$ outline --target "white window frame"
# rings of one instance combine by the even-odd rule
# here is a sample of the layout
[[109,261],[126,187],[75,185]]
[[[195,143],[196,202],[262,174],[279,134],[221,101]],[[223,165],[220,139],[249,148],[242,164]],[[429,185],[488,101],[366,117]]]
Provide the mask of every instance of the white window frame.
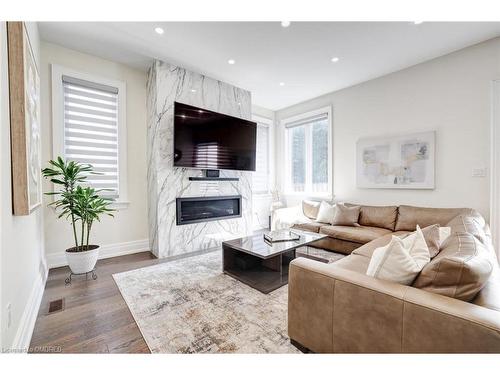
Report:
[[252,193],[254,196],[263,197],[271,196],[271,192],[274,188],[274,125],[274,121],[271,119],[257,115],[252,115],[252,120],[258,124],[266,126],[268,129],[268,179],[269,177],[268,192],[254,192],[252,189]]
[[113,205],[114,208],[127,208],[130,202],[128,201],[127,166],[127,133],[126,110],[126,83],[122,81],[110,79],[78,71],[55,64],[51,64],[52,82],[52,129],[53,145],[52,154],[54,159],[61,155],[64,155],[64,107],[63,84],[63,76],[67,76],[104,85],[114,87],[118,89],[118,95],[117,99],[118,107],[118,165],[119,187],[119,195]]
[[490,223],[493,243],[496,250],[499,264],[500,264],[500,201],[499,197],[500,191],[500,174],[499,170],[500,164],[500,80],[495,80],[491,82],[491,115],[490,138],[490,146],[491,150],[490,157],[490,169],[491,173],[490,186]]
[[[333,189],[333,135],[332,106],[326,106],[284,119],[281,122],[283,129],[285,167],[283,173],[284,191],[285,195],[301,196],[314,198],[333,199],[334,194]],[[288,129],[292,129],[291,124],[309,119],[326,113],[327,115],[328,129],[329,133],[328,142],[328,187],[327,192],[315,192],[307,189],[311,184],[308,177],[311,173],[307,172],[311,165],[310,155],[312,155],[311,149],[312,145],[312,141],[309,136],[308,132],[306,132],[306,188],[304,192],[297,192],[293,190],[290,183],[291,163],[291,159],[289,155],[290,150]]]

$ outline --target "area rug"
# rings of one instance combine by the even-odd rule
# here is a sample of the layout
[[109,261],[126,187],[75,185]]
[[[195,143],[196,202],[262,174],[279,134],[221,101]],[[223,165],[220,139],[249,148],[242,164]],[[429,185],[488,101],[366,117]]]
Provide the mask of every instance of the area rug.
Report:
[[142,333],[145,340],[152,353],[298,353],[297,349],[291,345],[287,333],[287,285],[265,295],[222,273],[221,260],[221,251],[204,254],[113,275],[118,287]]

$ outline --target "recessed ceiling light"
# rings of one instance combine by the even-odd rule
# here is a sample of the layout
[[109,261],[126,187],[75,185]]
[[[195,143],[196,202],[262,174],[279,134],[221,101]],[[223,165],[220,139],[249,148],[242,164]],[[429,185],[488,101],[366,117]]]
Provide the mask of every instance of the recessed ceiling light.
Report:
[[290,26],[291,22],[289,21],[282,21],[281,24],[281,26],[285,28]]
[[235,64],[235,60],[234,59],[230,59],[226,62],[229,62],[227,63],[231,65]]
[[421,24],[424,22],[422,21],[414,21],[414,24],[417,25]]
[[203,113],[205,111],[201,110],[198,110],[199,113]]
[[160,27],[157,27],[154,29],[156,33],[161,35],[164,34],[164,29]]
[[284,82],[280,82],[279,84],[280,86],[284,86],[286,84]]
[[330,60],[334,63],[335,63],[339,61],[339,58],[338,57],[334,57]]
[[189,90],[193,93],[194,93],[198,90],[194,89]]

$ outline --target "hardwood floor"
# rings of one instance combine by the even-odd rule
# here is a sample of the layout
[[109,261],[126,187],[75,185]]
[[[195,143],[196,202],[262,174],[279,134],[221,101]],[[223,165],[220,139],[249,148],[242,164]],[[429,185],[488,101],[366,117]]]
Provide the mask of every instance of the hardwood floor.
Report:
[[[93,281],[90,277],[86,281],[84,276],[76,276],[71,285],[65,285],[65,279],[68,275],[70,268],[64,267],[50,270],[31,342],[31,349],[36,348],[58,352],[69,353],[150,353],[148,348],[132,316],[113,279],[112,274],[156,264],[163,261],[156,259],[149,251],[135,254],[101,260],[97,264],[98,279]],[[64,297],[64,310],[48,314],[50,302]]]

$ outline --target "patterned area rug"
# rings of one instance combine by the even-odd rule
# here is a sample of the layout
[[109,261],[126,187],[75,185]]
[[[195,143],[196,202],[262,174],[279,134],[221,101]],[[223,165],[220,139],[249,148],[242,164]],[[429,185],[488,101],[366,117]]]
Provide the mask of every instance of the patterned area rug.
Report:
[[287,285],[266,295],[259,292],[222,273],[221,260],[221,251],[209,253],[113,275],[116,282],[152,353],[299,353],[297,349],[291,345],[287,333]]

